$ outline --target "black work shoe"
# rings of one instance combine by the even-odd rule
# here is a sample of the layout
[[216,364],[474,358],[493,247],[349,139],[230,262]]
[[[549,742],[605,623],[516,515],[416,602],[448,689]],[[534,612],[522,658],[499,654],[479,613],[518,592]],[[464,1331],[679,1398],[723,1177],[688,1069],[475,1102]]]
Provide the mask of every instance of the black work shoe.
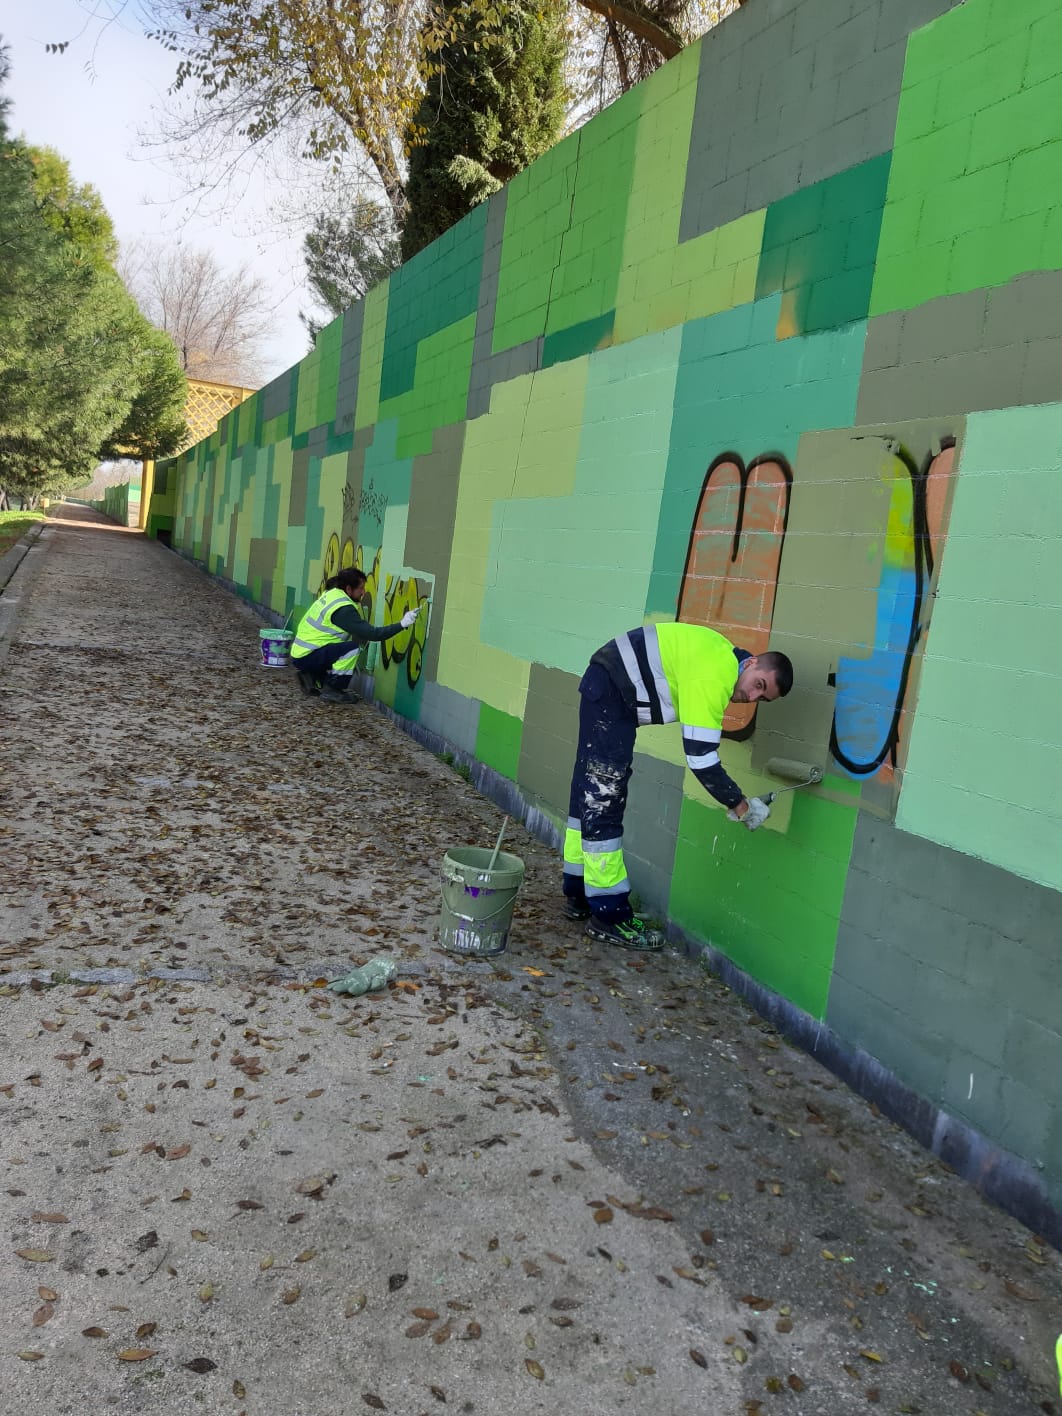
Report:
[[623,922],[609,922],[591,917],[586,928],[587,935],[625,949],[642,952],[656,951],[661,949],[665,941],[664,934],[660,931],[649,927],[641,920],[637,918]]
[[311,673],[306,671],[297,670],[297,677],[300,688],[305,695],[310,696],[317,696],[321,693],[320,685]]
[[566,897],[564,903],[564,912],[567,918],[574,920],[585,920],[589,918],[591,913],[589,904],[584,900]]
[[327,686],[320,690],[320,697],[323,702],[353,704],[362,701],[357,694],[347,691],[343,691]]

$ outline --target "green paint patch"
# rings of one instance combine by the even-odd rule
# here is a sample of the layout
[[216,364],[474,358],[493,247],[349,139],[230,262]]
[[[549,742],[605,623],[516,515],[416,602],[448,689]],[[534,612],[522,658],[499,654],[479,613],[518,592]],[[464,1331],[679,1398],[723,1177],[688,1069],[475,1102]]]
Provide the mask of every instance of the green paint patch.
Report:
[[891,157],[886,153],[782,199],[767,209],[756,287],[757,300],[779,291],[783,295],[778,327],[779,338],[840,327],[867,316]]
[[607,345],[612,335],[615,319],[615,310],[610,310],[603,314],[568,328],[546,335],[543,345],[542,364],[543,368],[582,357]]
[[379,402],[379,419],[397,418],[396,454],[404,459],[432,451],[435,429],[464,420],[475,333],[476,315],[472,314],[424,338],[417,351],[415,386],[400,396]]
[[419,376],[420,359],[417,354],[422,343],[472,316],[473,322],[478,303],[487,207],[483,202],[464,219],[392,275],[386,314],[386,330],[380,379],[380,403],[410,392]]
[[480,708],[475,754],[478,759],[512,781],[516,780],[523,726],[521,720],[483,703]]
[[1057,58],[1062,29],[1057,6],[1048,6],[1037,24],[1024,8],[1020,26],[1005,6],[986,0],[970,0],[910,36],[898,112],[891,171],[871,303],[872,315],[913,307],[936,297],[1002,284],[1029,270],[1053,269],[1062,263],[1062,228],[1057,219],[1057,192],[1062,180],[1062,144],[1058,140],[1058,114],[1062,107],[1062,81]]
[[837,934],[857,812],[807,795],[796,795],[787,833],[763,829],[753,834],[726,820],[722,811],[688,798],[683,801],[668,914],[683,928],[712,944],[741,968],[815,1018],[824,1018]]

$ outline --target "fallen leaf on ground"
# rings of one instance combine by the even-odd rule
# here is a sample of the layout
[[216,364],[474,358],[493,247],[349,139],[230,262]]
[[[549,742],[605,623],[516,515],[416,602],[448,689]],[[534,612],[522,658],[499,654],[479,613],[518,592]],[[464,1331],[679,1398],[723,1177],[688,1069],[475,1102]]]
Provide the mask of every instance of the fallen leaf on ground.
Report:
[[529,1374],[538,1380],[543,1380],[545,1376],[545,1372],[540,1363],[533,1359],[525,1359],[525,1367]]
[[33,1248],[28,1248],[15,1251],[18,1256],[29,1262],[49,1262],[55,1260],[55,1254],[49,1251]]
[[143,1348],[128,1348],[117,1353],[118,1360],[129,1362],[134,1362],[141,1361],[156,1355],[156,1350]]

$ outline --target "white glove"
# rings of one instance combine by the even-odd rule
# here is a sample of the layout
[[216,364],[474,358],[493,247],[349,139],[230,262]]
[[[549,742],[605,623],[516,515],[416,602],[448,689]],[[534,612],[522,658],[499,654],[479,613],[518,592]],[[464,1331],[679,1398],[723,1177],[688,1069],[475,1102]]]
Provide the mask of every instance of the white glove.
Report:
[[749,831],[754,831],[765,822],[771,812],[768,803],[757,797],[749,799],[747,812],[743,817],[738,815],[735,809],[728,810],[726,814],[729,820],[743,823]]
[[409,629],[415,622],[420,612],[419,606],[409,610],[403,614],[400,621],[402,628]]
[[749,798],[748,811],[742,819],[742,824],[750,831],[755,831],[767,820],[770,814],[770,805],[758,797]]

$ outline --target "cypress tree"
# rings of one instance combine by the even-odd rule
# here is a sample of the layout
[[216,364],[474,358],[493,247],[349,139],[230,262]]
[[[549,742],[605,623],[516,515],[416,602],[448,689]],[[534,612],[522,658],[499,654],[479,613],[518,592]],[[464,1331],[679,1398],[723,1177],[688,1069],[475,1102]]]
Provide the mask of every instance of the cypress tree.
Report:
[[484,15],[471,12],[466,0],[437,0],[434,22],[448,21],[451,35],[439,54],[413,125],[406,192],[409,208],[402,234],[402,257],[406,260],[434,240],[556,142],[564,124],[566,95],[563,72],[567,41],[564,8],[557,0],[512,0]]

